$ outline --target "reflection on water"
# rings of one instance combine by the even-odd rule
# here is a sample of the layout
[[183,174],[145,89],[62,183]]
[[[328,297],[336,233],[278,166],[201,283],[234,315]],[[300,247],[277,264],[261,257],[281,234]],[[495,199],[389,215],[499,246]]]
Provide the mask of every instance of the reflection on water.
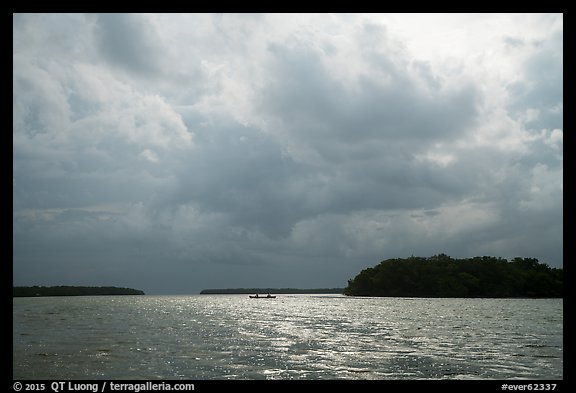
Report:
[[563,379],[562,299],[426,299],[404,298],[353,298],[336,295],[280,295],[275,299],[251,299],[244,295],[196,295],[192,296],[142,296],[13,298],[13,379],[366,379]]

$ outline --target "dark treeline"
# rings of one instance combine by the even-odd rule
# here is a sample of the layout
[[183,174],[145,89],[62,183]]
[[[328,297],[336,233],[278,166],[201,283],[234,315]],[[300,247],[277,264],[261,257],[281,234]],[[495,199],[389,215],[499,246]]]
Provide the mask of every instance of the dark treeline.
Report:
[[200,292],[200,294],[268,294],[266,293],[275,294],[342,294],[345,288],[321,288],[307,289],[285,288],[226,288],[224,289],[205,289]]
[[39,286],[33,286],[29,287],[13,287],[13,297],[25,297],[48,296],[86,296],[109,295],[144,295],[144,291],[129,288],[109,287],[97,287],[75,286],[53,286],[49,287]]
[[373,267],[362,270],[356,277],[348,281],[344,294],[352,296],[420,297],[535,297],[548,298],[563,297],[563,269],[552,268],[534,258],[515,258],[510,261],[501,258],[486,256],[462,259],[454,259],[444,254],[429,257],[411,257],[403,259],[388,259]]

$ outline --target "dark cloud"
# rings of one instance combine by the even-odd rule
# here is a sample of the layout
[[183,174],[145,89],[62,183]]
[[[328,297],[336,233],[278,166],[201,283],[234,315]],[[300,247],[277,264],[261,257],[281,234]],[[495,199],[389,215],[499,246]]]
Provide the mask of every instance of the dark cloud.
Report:
[[301,218],[301,195],[295,195],[290,189],[291,182],[303,175],[306,168],[296,163],[289,157],[284,156],[279,146],[257,130],[236,124],[229,124],[207,129],[196,129],[196,150],[183,159],[185,163],[177,174],[179,185],[169,203],[199,203],[206,211],[224,213],[230,220],[231,224],[257,229],[271,236],[288,235],[292,221]]
[[406,70],[394,65],[389,66],[391,77],[387,78],[376,75],[359,74],[355,85],[347,87],[323,64],[321,54],[307,47],[289,48],[277,45],[270,48],[273,57],[270,69],[271,81],[261,93],[262,110],[276,121],[296,144],[301,143],[329,160],[332,154],[340,160],[347,152],[353,160],[375,152],[371,148],[374,143],[381,144],[381,155],[385,155],[398,148],[415,153],[424,149],[432,143],[448,139],[468,132],[476,117],[476,108],[479,94],[473,86],[467,85],[453,91],[432,85],[420,88]]
[[130,72],[142,72],[147,74],[159,71],[160,66],[159,61],[162,57],[162,48],[152,25],[144,18],[140,15],[136,14],[128,14],[111,13],[107,14],[97,14],[96,35],[100,51],[107,60],[125,69]]
[[[295,47],[273,46],[269,49],[273,55],[268,71],[271,79],[260,95],[261,109],[277,128],[271,131],[287,139],[294,149],[322,159],[318,166],[311,165],[310,171],[316,172],[325,182],[317,185],[310,183],[310,193],[317,195],[316,187],[321,188],[326,197],[319,212],[331,211],[338,212],[371,209],[420,208],[435,205],[446,198],[464,192],[470,186],[468,178],[439,167],[435,168],[414,158],[419,154],[426,151],[435,144],[449,141],[456,136],[463,137],[469,132],[476,121],[479,94],[473,86],[465,86],[455,90],[434,86],[419,87],[407,71],[397,66],[390,72],[394,77],[388,81],[377,76],[370,79],[367,75],[359,75],[355,85],[347,87],[324,65],[321,53],[305,45]],[[307,194],[308,190],[302,190],[301,198]],[[401,59],[390,63],[403,63]]]

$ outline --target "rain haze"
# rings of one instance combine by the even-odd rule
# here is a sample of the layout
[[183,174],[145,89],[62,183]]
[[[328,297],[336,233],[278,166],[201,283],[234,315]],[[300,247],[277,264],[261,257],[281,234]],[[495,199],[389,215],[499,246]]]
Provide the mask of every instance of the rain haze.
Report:
[[487,255],[505,258],[532,257],[553,267],[563,267],[563,14],[14,14],[13,19],[13,285],[84,285],[133,287],[151,294],[188,294],[207,288],[269,287],[314,288],[342,287],[363,269],[386,259],[445,254],[458,258]]

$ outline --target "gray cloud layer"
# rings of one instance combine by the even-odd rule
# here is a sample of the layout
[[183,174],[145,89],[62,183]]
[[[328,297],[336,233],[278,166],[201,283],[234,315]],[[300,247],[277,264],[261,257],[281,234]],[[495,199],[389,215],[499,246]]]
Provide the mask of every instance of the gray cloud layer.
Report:
[[504,27],[481,53],[464,51],[454,58],[419,58],[385,17],[353,15],[89,15],[14,15],[13,26],[13,181],[14,283],[24,285],[88,284],[134,286],[153,293],[190,293],[206,287],[249,286],[342,286],[361,269],[387,258],[445,253],[458,257],[485,255],[535,257],[553,266],[562,266],[563,108],[562,76],[563,40],[561,15],[539,15],[515,29]]

